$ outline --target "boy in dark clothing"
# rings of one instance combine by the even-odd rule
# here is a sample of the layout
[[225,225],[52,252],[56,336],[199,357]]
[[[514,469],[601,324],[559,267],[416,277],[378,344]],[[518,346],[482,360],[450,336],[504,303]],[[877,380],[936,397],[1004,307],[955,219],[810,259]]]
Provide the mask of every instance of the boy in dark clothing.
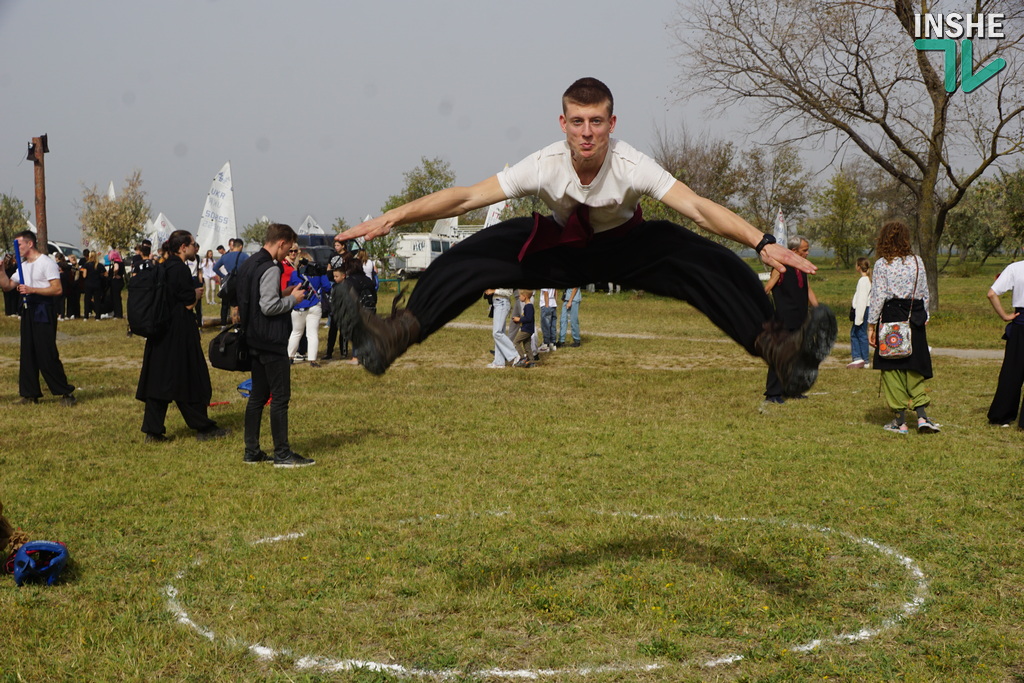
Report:
[[514,337],[513,341],[520,358],[515,362],[515,367],[531,367],[535,364],[531,359],[531,340],[535,331],[535,309],[532,302],[533,290],[519,290],[519,299],[523,308],[521,316],[513,316],[512,321],[521,327]]

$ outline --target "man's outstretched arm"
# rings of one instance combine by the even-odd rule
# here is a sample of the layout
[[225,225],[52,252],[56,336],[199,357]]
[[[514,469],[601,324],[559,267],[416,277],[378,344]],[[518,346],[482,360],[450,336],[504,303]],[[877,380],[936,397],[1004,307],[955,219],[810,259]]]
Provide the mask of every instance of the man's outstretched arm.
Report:
[[[681,182],[677,181],[661,200],[666,205],[693,221],[706,230],[752,248],[757,246],[764,234],[729,209],[698,195]],[[787,266],[792,266],[806,273],[816,273],[816,266],[782,245],[776,244],[768,244],[762,250],[760,256],[762,262],[780,272],[784,272]]]
[[459,216],[471,210],[491,205],[507,198],[495,175],[485,180],[472,186],[448,188],[417,199],[393,209],[380,216],[364,222],[338,234],[337,238],[344,240],[360,237],[368,239],[388,234],[393,227],[419,222]]

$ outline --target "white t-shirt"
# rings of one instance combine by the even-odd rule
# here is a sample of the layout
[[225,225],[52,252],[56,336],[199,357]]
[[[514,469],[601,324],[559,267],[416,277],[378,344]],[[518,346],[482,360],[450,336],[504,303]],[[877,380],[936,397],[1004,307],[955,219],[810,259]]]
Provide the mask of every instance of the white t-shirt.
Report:
[[997,295],[1001,295],[1012,289],[1012,304],[1014,308],[1024,308],[1024,261],[1019,261],[1007,266],[998,277],[991,288]]
[[660,201],[677,180],[653,160],[621,140],[611,139],[605,160],[597,175],[589,185],[582,185],[572,165],[570,146],[563,140],[550,145],[497,174],[498,181],[508,198],[538,196],[552,212],[554,220],[560,225],[564,225],[580,203],[590,207],[589,219],[594,232],[600,232],[620,226],[632,218],[641,197],[646,194]]
[[[34,262],[23,261],[22,266],[26,281],[24,284],[36,288],[43,288],[50,287],[50,280],[59,280],[60,276],[59,268],[53,258],[48,255],[40,255]],[[14,272],[11,279],[16,283],[21,284],[20,279],[17,272]]]
[[555,288],[541,288],[540,300],[542,308],[557,308],[556,292]]

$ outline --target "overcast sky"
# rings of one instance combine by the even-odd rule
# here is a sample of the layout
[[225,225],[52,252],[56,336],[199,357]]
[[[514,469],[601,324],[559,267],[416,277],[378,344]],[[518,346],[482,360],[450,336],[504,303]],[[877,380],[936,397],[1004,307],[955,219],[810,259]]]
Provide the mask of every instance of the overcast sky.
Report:
[[741,113],[708,122],[700,105],[680,103],[672,24],[678,12],[675,0],[505,0],[387,0],[363,1],[261,0],[0,0],[0,192],[20,197],[34,217],[33,164],[25,159],[28,140],[46,132],[51,152],[45,158],[48,226],[51,238],[80,243],[77,215],[83,185],[119,188],[134,169],[140,169],[154,218],[163,211],[175,226],[195,232],[211,180],[226,161],[231,161],[238,229],[264,215],[296,226],[310,213],[326,228],[339,216],[354,224],[402,189],[404,174],[424,158],[442,157],[451,164],[460,185],[476,182],[563,136],[558,126],[561,92],[579,76],[604,79],[616,96],[617,136],[648,152],[655,127],[676,131],[685,117],[691,132],[721,135],[744,127]]

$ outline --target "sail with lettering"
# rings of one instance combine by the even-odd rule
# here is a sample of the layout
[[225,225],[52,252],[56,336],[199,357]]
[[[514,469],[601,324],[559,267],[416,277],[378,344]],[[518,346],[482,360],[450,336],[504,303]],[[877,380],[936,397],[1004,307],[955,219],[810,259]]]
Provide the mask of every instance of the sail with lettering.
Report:
[[311,215],[307,215],[306,219],[301,223],[297,231],[297,234],[304,235],[321,235],[325,234],[322,228]]
[[228,161],[214,177],[209,191],[200,221],[196,237],[201,249],[212,249],[219,245],[227,246],[229,239],[238,237],[236,226],[230,163]]

